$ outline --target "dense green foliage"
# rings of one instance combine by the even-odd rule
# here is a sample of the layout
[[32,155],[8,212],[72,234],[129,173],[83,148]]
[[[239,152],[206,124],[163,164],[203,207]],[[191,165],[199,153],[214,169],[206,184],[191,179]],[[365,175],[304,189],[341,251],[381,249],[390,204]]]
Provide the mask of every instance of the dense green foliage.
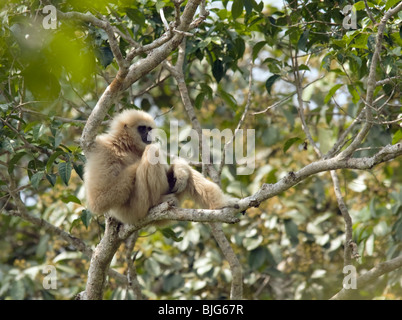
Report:
[[[92,216],[85,206],[82,179],[85,160],[78,141],[89,114],[118,69],[104,31],[87,23],[70,20],[58,21],[56,30],[42,27],[44,17],[40,1],[4,1],[0,6],[0,236],[0,299],[70,299],[84,289],[89,261],[87,257],[62,240],[13,214],[19,209],[9,191],[18,192],[29,213],[45,220],[94,246],[98,243],[104,228],[104,219]],[[256,169],[252,175],[236,176],[234,166],[225,166],[222,172],[222,187],[237,198],[254,194],[263,183],[274,183],[290,171],[295,171],[318,159],[307,140],[299,118],[294,77],[298,76],[304,89],[305,117],[314,139],[324,155],[357,116],[364,105],[367,76],[374,48],[378,22],[398,1],[375,0],[367,3],[374,21],[369,18],[363,0],[355,3],[356,29],[346,30],[342,8],[353,2],[322,0],[277,2],[254,0],[206,1],[210,16],[187,39],[185,70],[187,85],[203,128],[235,129],[244,110],[249,92],[248,79],[252,63],[251,106],[242,128],[256,129]],[[244,298],[249,299],[322,299],[330,297],[342,288],[344,222],[338,208],[330,175],[327,171],[307,179],[291,189],[248,210],[239,224],[223,226],[243,267],[244,279]],[[228,298],[231,278],[229,269],[210,233],[208,224],[179,222],[163,232],[153,226],[143,230],[135,246],[138,278],[145,296],[152,299],[169,298]],[[402,251],[402,179],[401,158],[364,171],[339,170],[343,194],[353,220],[353,233],[361,258],[353,262],[359,273],[396,256]],[[375,89],[374,125],[362,147],[354,156],[372,156],[381,146],[397,143],[402,137],[400,122],[395,121],[402,112],[401,99],[402,11],[387,23],[376,81],[393,78]],[[77,1],[51,1],[62,12],[79,11],[102,15],[140,44],[145,45],[160,37],[165,31],[159,12],[162,7],[169,22],[174,20],[174,6],[171,1],[81,0]],[[170,120],[179,119],[184,143],[190,123],[184,112],[174,79],[159,66],[132,86],[110,110],[109,116],[124,108],[140,108],[154,115],[173,109],[157,120],[168,132]],[[370,286],[356,291],[356,297],[400,299],[402,295],[402,270],[396,270],[379,279]],[[104,298],[110,299],[131,298],[131,293],[111,278]],[[44,265],[54,265],[57,270],[58,289],[43,289]],[[112,262],[112,267],[123,274],[127,264],[123,245]],[[120,37],[119,45],[123,52],[131,45]],[[348,136],[352,140],[360,128],[358,123]],[[176,51],[169,59],[177,60]]]

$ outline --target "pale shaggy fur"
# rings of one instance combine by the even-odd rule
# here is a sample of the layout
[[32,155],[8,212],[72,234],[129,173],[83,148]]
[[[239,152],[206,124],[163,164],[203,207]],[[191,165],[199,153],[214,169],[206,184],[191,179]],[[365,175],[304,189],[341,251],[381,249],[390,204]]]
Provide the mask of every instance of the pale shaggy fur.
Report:
[[189,197],[204,208],[216,209],[230,204],[231,199],[224,195],[218,185],[206,179],[197,171],[193,169],[183,160],[178,160],[170,167],[163,164],[150,164],[147,158],[147,151],[155,152],[156,144],[144,144],[138,131],[138,126],[156,127],[155,123],[151,116],[145,112],[134,110],[126,110],[115,117],[110,126],[108,132],[97,137],[94,146],[87,155],[84,179],[88,207],[94,214],[102,214],[107,213],[123,223],[133,224],[146,216],[150,208],[169,199],[174,201],[176,197],[181,201],[184,197]]

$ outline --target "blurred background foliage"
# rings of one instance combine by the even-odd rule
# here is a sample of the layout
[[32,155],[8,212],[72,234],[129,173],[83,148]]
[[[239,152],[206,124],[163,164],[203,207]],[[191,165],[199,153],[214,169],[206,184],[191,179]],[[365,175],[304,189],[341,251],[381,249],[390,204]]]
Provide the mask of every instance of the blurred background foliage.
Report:
[[[0,208],[0,299],[71,299],[85,287],[89,259],[54,235],[13,215],[16,206],[9,193],[9,187],[18,190],[30,215],[44,219],[94,247],[102,236],[104,222],[86,210],[82,182],[84,158],[78,142],[85,121],[102,93],[118,71],[105,32],[90,24],[69,20],[57,21],[57,29],[43,28],[42,0],[0,2]],[[298,72],[303,78],[306,119],[314,137],[324,154],[361,110],[376,30],[360,1],[354,4],[357,16],[357,30],[347,30],[342,27],[342,9],[351,2],[342,0],[278,1],[241,0],[237,1],[206,1],[211,16],[187,40],[185,72],[188,87],[203,128],[235,129],[246,105],[250,67],[253,62],[252,104],[243,128],[256,129],[256,169],[252,175],[236,176],[235,166],[225,166],[222,175],[222,187],[234,196],[243,197],[253,194],[264,183],[274,183],[290,171],[295,171],[317,159],[305,139],[298,114],[290,52],[299,56]],[[291,189],[247,211],[239,224],[223,226],[243,267],[244,277],[244,298],[249,299],[327,299],[342,288],[344,223],[336,202],[329,173],[322,173],[307,179]],[[150,227],[142,231],[135,247],[138,279],[146,297],[152,299],[225,299],[229,297],[231,274],[206,224],[178,222],[172,225],[169,232]],[[340,170],[342,191],[353,219],[353,233],[361,258],[354,262],[359,274],[379,263],[397,256],[402,250],[402,171],[400,158],[367,171]],[[140,44],[148,44],[165,33],[159,13],[161,7],[169,21],[174,20],[174,5],[168,0],[60,1],[51,1],[63,12],[75,11],[101,14]],[[109,116],[125,108],[140,108],[156,115],[170,111],[157,119],[159,125],[168,131],[171,120],[179,120],[181,144],[187,141],[186,131],[190,128],[174,80],[159,67],[133,85],[110,111]],[[377,80],[401,76],[402,16],[401,11],[391,22],[386,30]],[[402,299],[402,273],[397,270],[380,278],[370,286],[356,291],[356,298]],[[394,120],[401,112],[401,79],[377,87],[375,96],[379,104],[386,103],[375,116],[380,120]],[[400,141],[402,133],[399,123],[375,124],[362,149],[355,156],[368,156],[378,151],[378,147]],[[132,293],[111,278],[105,294],[106,299],[131,299]],[[45,276],[42,272],[44,265],[54,265],[57,270],[57,289],[44,290],[42,283]],[[397,1],[374,0],[368,3],[374,19],[379,22],[385,11]],[[112,267],[123,274],[128,269],[123,245],[112,262]],[[130,44],[120,38],[120,48],[124,51]],[[277,106],[254,116],[280,100]],[[189,199],[183,206],[192,207]]]

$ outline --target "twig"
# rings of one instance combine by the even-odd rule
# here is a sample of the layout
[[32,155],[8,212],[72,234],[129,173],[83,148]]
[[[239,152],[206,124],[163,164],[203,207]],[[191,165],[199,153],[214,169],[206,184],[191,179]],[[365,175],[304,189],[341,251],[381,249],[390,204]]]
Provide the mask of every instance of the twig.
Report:
[[169,25],[165,17],[164,12],[162,7],[159,12],[160,14],[161,19],[165,29],[165,31],[168,31],[170,29],[169,26]]
[[135,253],[133,258],[131,258],[131,255],[138,237],[138,232],[139,231],[135,232],[127,239],[126,244],[126,251],[127,273],[127,277],[128,287],[129,287],[133,290],[135,297],[136,300],[143,300],[143,298],[140,285],[137,278],[137,273],[134,264],[135,259],[138,252]]
[[[307,124],[305,120],[304,111],[304,103],[302,99],[302,79],[300,76],[299,70],[298,61],[297,57],[293,57],[292,50],[291,46],[290,51],[291,59],[293,67],[294,79],[294,84],[296,88],[298,104],[298,110],[302,125],[302,128],[306,135],[307,139],[314,150],[319,157],[323,156],[322,155],[320,150],[315,142],[312,137],[309,129]],[[290,46],[290,42],[289,41],[289,46]]]
[[387,78],[376,82],[376,86],[382,86],[389,83],[394,81],[397,80],[401,79],[401,76],[392,76],[394,77]]
[[298,93],[295,91],[291,93],[285,96],[285,97],[278,101],[273,104],[265,109],[261,111],[251,113],[254,115],[256,115],[260,114],[265,113],[271,109],[279,106],[284,103],[295,94]]
[[238,259],[224,233],[222,227],[222,223],[209,223],[212,233],[220,248],[225,258],[229,263],[232,276],[232,281],[230,295],[230,299],[235,300],[241,300],[243,296],[243,283],[242,268],[240,263]]
[[[344,201],[342,194],[340,190],[340,185],[338,176],[336,171],[331,171],[331,176],[333,183],[335,194],[338,204],[340,210],[345,223],[345,234],[344,257],[344,266],[351,264],[352,252],[352,248],[350,244],[353,243],[352,237],[353,235],[353,228],[352,219],[350,215],[345,202]],[[355,253],[352,255],[355,256]]]
[[218,174],[221,175],[225,161],[226,150],[227,150],[230,145],[234,142],[236,135],[238,131],[242,126],[245,120],[247,114],[249,110],[251,103],[252,92],[253,74],[253,61],[250,61],[249,77],[248,90],[247,99],[245,107],[241,117],[235,130],[234,133],[231,138],[227,143],[225,143],[224,147],[221,153],[222,157],[220,165],[219,164]]
[[370,19],[373,23],[374,26],[376,23],[376,21],[373,16],[370,9],[369,8],[367,1],[368,0],[364,0],[365,8],[366,11]]
[[109,44],[112,52],[120,69],[121,70],[125,70],[127,69],[129,65],[129,61],[125,60],[123,56],[121,51],[119,47],[119,44],[115,36],[114,31],[114,30],[108,20],[104,19],[105,26],[104,29],[108,37]]

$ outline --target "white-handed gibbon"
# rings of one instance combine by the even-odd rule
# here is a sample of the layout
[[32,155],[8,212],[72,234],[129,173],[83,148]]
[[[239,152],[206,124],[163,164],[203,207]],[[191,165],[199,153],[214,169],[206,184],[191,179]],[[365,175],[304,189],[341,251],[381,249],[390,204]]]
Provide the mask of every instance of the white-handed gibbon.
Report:
[[94,214],[102,214],[107,213],[121,222],[128,224],[133,224],[146,216],[150,208],[172,198],[177,205],[184,197],[189,197],[203,208],[216,209],[230,205],[234,200],[224,194],[218,185],[208,180],[201,173],[191,168],[185,161],[180,160],[169,166],[161,163],[151,164],[146,156],[149,151],[158,153],[157,145],[150,142],[149,132],[157,126],[152,117],[145,112],[136,110],[125,110],[113,119],[107,132],[97,137],[91,150],[86,154],[87,160],[85,167],[84,180],[88,207]]

